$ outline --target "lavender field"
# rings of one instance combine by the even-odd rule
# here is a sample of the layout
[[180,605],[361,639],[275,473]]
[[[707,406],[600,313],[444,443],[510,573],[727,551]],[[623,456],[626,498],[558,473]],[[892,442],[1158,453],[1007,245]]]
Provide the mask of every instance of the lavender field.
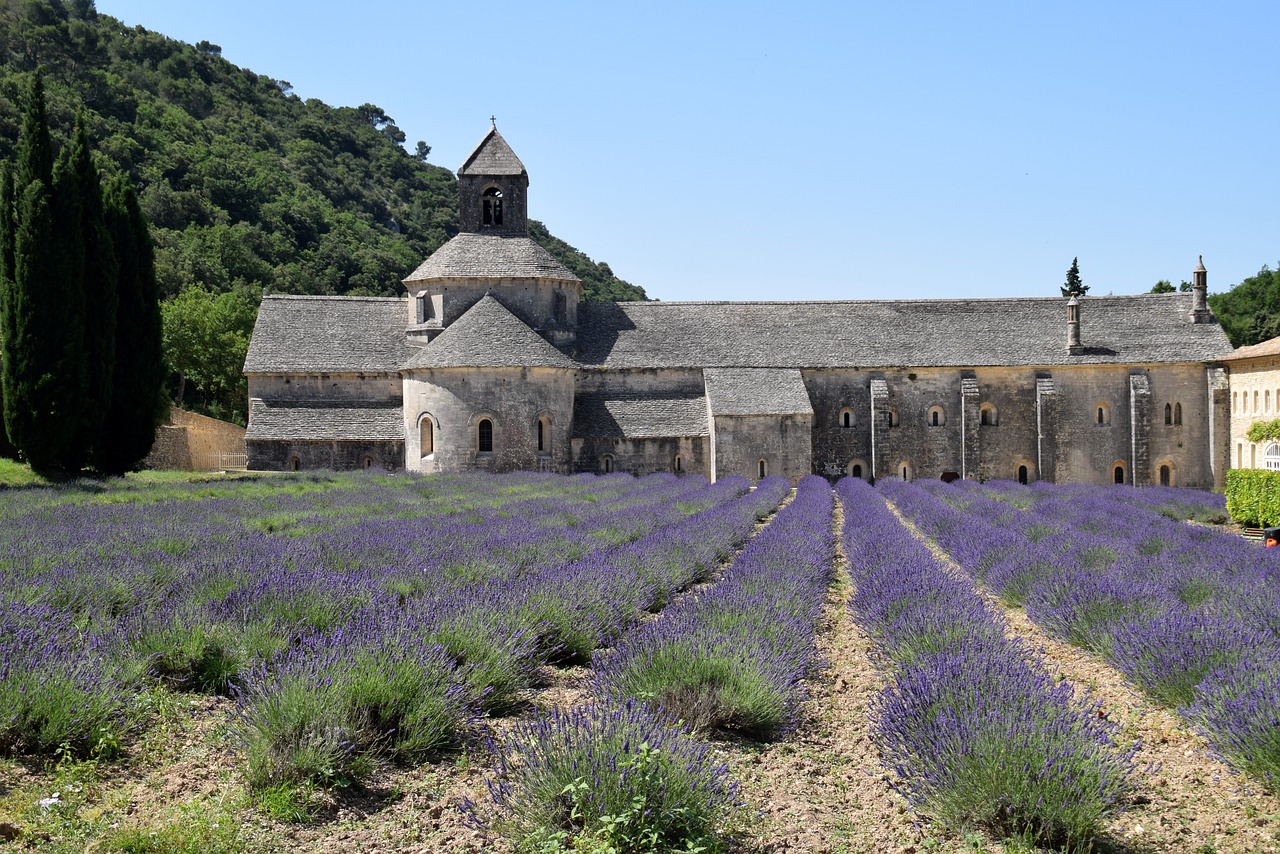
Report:
[[[56,851],[416,850],[596,851],[1151,850],[1280,851],[1280,723],[1280,559],[1214,525],[1224,514],[1220,496],[1176,490],[921,483],[767,479],[753,489],[742,479],[522,474],[495,476],[316,475],[179,482],[89,482],[0,492],[0,845]],[[1169,714],[1168,737],[1230,794],[1211,825],[1181,819],[1202,793],[1146,755],[1146,717]],[[796,795],[790,770],[758,783],[813,751],[802,773],[827,782]],[[1057,643],[1074,644],[1097,669],[1080,678]],[[869,802],[902,819],[853,822]],[[1133,843],[1142,821],[1170,828]]]

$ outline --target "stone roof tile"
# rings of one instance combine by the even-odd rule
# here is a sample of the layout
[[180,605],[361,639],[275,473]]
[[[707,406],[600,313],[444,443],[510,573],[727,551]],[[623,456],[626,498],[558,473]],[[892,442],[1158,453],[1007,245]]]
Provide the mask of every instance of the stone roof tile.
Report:
[[400,298],[267,296],[262,300],[244,365],[245,373],[396,372],[411,353],[405,334],[407,313],[406,300]]
[[428,345],[420,349],[404,365],[404,369],[476,367],[549,367],[574,369],[574,363],[514,315],[490,294],[486,295],[452,323]]
[[427,258],[403,282],[407,284],[434,279],[471,278],[543,278],[570,281],[581,281],[533,239],[523,236],[509,236],[464,232],[455,236]]
[[616,394],[591,393],[576,395],[574,405],[573,438],[658,438],[704,436],[709,435],[708,417],[706,399],[702,394],[693,393],[683,394]]
[[933,366],[942,367],[1024,366],[1214,361],[1230,353],[1230,347],[1219,324],[1193,324],[1188,318],[1191,294],[1088,297],[1081,301],[1081,334],[1086,353],[1071,357],[1066,350],[1066,300],[1051,298],[789,302],[661,302],[585,303],[580,306],[576,357],[585,365],[609,368],[788,367],[792,368]]
[[295,401],[253,400],[245,440],[383,441],[404,439],[403,408],[397,403],[382,403],[323,400]]
[[458,175],[499,176],[526,174],[526,169],[504,138],[498,132],[495,126],[488,131],[485,136],[468,157],[458,171]]
[[1221,359],[1221,361],[1235,361],[1253,358],[1273,356],[1280,356],[1280,336],[1252,345],[1241,347]]
[[813,414],[813,409],[799,369],[766,368],[716,368],[703,371],[710,408],[714,416],[780,415]]

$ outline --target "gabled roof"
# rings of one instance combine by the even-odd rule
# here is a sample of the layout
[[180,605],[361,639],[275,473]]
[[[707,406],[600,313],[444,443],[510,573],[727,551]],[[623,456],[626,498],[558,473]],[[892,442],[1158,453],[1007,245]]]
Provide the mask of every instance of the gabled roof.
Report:
[[529,237],[468,233],[464,232],[455,236],[422,262],[416,270],[403,280],[407,284],[423,280],[461,278],[546,278],[570,281],[580,281],[577,277]]
[[245,373],[396,372],[412,351],[406,341],[407,300],[398,298],[288,296],[265,296],[262,301],[244,364]]
[[404,364],[405,369],[430,368],[492,367],[551,367],[573,369],[575,364],[514,315],[490,294],[486,294],[429,344],[421,349]]
[[1081,300],[1081,334],[1085,354],[1071,357],[1066,349],[1066,301],[1058,298],[788,302],[637,302],[580,304],[576,356],[584,365],[611,368],[788,367],[792,368],[937,366],[942,367],[1031,366],[1217,361],[1231,352],[1230,344],[1218,323],[1193,324],[1188,317],[1192,294],[1087,297]]
[[716,368],[703,371],[711,413],[715,416],[729,416],[813,414],[812,406],[799,369],[752,368]]
[[251,406],[249,423],[245,437],[247,441],[260,440],[375,441],[404,441],[403,409],[399,403],[386,402],[318,400],[296,401],[254,400]]
[[1220,360],[1224,361],[1234,361],[1261,357],[1280,356],[1280,336],[1252,345],[1241,347]]
[[624,394],[592,393],[575,395],[573,433],[574,438],[659,438],[705,436],[709,434],[706,400],[702,394],[665,392],[653,394]]
[[458,171],[458,175],[492,176],[527,175],[526,169],[502,136],[497,131],[495,126],[489,131],[464,162]]

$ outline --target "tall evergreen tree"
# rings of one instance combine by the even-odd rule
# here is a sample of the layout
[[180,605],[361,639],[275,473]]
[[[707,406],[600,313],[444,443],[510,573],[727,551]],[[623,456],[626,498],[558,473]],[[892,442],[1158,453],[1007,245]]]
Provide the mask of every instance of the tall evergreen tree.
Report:
[[65,470],[71,461],[77,433],[83,368],[82,291],[69,275],[70,248],[65,241],[67,223],[57,221],[66,208],[55,203],[53,191],[53,155],[45,108],[42,75],[38,70],[33,78],[19,142],[13,230],[14,275],[6,303],[11,338],[5,337],[5,425],[10,438],[36,470]]
[[115,360],[112,396],[102,431],[103,440],[95,446],[95,466],[104,473],[121,474],[136,467],[151,449],[156,429],[168,408],[163,388],[165,374],[161,343],[162,337],[159,289],[155,275],[153,249],[148,227],[132,187],[124,177],[117,177],[106,188],[104,208],[107,226],[116,251],[118,263],[117,292],[119,301],[115,324]]
[[82,112],[78,117],[72,146],[67,150],[54,184],[64,209],[66,225],[64,235],[68,242],[68,280],[80,292],[75,307],[83,325],[83,351],[82,388],[79,427],[68,463],[69,468],[80,468],[88,459],[88,452],[103,440],[101,432],[111,398],[115,361],[118,264],[104,216],[103,191],[99,174],[94,163]]
[[1061,288],[1061,293],[1063,297],[1078,297],[1086,294],[1089,287],[1082,282],[1079,272],[1078,258],[1073,258],[1073,262],[1066,275],[1066,282]]
[[7,357],[4,341],[14,338],[9,326],[10,314],[8,308],[10,290],[12,286],[14,261],[13,250],[13,212],[13,173],[10,163],[0,165],[0,457],[17,458],[17,449],[9,440],[5,424],[4,410],[5,364]]

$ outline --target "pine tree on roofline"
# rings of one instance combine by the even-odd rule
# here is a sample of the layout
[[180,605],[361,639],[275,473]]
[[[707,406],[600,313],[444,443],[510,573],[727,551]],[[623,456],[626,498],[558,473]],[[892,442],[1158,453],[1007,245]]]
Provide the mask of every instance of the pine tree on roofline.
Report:
[[1066,281],[1061,290],[1062,297],[1079,297],[1086,294],[1089,287],[1082,282],[1079,273],[1078,258],[1073,258],[1073,262],[1066,275]]

